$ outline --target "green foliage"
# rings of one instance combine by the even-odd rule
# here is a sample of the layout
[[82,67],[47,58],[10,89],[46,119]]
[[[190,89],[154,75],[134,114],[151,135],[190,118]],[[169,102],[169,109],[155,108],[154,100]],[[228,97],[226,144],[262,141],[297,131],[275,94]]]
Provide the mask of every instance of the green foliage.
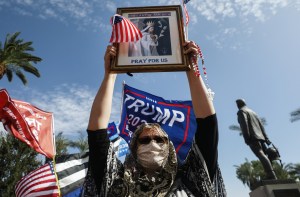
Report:
[[4,197],[8,197],[15,196],[14,192],[14,188],[16,184],[22,177],[40,166],[43,163],[37,159],[38,153],[32,149],[26,144],[15,138],[11,135],[4,135],[0,135],[1,140],[0,149],[0,192],[0,196]]
[[[27,145],[6,132],[0,130],[0,193],[0,197],[8,197],[15,196],[14,192],[16,183],[25,175],[39,167],[43,164],[41,160],[37,160],[40,155]],[[63,155],[68,154],[68,147],[78,148],[82,152],[88,150],[88,144],[86,139],[83,133],[78,132],[79,136],[78,140],[72,141],[69,140],[64,137],[60,131],[56,136],[56,147],[57,157]]]
[[76,140],[70,140],[66,138],[63,136],[63,132],[59,132],[56,136],[56,157],[58,157],[62,155],[68,154],[68,149],[69,147],[78,149],[80,153],[81,152],[84,152],[88,150],[88,143],[86,137],[83,132],[77,132],[79,136],[78,137]]
[[84,152],[88,150],[88,143],[86,138],[83,132],[77,132],[79,135],[78,139],[75,141],[70,141],[69,144],[70,147],[79,149],[80,152]]
[[9,82],[11,82],[13,78],[13,72],[20,78],[24,85],[28,84],[25,76],[22,71],[28,72],[36,76],[36,77],[40,77],[40,74],[37,68],[34,67],[32,63],[36,63],[42,61],[41,57],[34,56],[27,52],[35,51],[32,46],[32,42],[24,42],[23,39],[16,38],[20,35],[20,32],[17,32],[12,35],[8,34],[4,43],[3,47],[0,41],[0,80],[5,74]]
[[68,152],[69,140],[65,138],[62,134],[64,133],[60,132],[56,135],[55,139],[56,145],[56,157],[60,157],[59,156],[68,154]]
[[[264,180],[266,179],[266,175],[262,165],[260,161],[258,160],[254,160],[249,162],[246,158],[245,160],[247,161],[240,165],[235,165],[236,169],[236,175],[239,180],[245,185],[248,186],[251,190],[255,189],[252,187],[257,184],[260,180]],[[299,180],[300,178],[300,164],[292,164],[292,163],[280,165],[277,161],[273,161],[272,165],[278,179],[284,180],[286,179]]]

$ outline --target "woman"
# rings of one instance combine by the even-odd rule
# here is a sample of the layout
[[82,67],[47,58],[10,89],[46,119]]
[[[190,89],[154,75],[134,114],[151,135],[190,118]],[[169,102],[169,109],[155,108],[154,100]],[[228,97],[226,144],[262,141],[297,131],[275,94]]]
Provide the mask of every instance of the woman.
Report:
[[159,55],[157,51],[158,41],[158,37],[155,33],[154,35],[154,22],[149,21],[147,24],[147,27],[141,31],[143,36],[142,37],[140,41],[141,45],[141,49],[143,57],[144,56],[157,56]]
[[[173,145],[168,136],[158,124],[142,124],[135,132],[130,144],[130,153],[126,157],[124,165],[117,159],[107,135],[106,129],[109,119],[111,111],[113,93],[116,74],[110,73],[110,62],[116,55],[116,49],[112,46],[108,46],[104,57],[105,63],[105,71],[104,78],[92,105],[91,113],[87,131],[88,133],[89,149],[90,153],[89,170],[84,187],[84,196],[148,197],[151,196],[159,197],[166,196],[187,196],[191,197],[196,196],[206,196],[210,197],[215,196],[221,197],[226,195],[225,189],[222,180],[217,163],[218,126],[215,111],[202,78],[197,76],[193,71],[186,71],[189,84],[192,100],[194,112],[197,119],[197,129],[192,146],[185,163],[181,166],[178,165],[176,153]],[[183,45],[186,49],[185,54],[192,56],[197,55],[197,45],[193,42],[187,42]]]

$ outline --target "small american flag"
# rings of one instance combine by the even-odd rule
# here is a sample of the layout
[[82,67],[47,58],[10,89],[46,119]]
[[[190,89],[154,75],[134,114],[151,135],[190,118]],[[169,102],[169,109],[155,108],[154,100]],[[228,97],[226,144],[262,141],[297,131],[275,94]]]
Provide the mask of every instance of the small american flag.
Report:
[[57,184],[56,178],[53,167],[52,162],[50,162],[46,164],[35,170],[31,172],[27,175],[23,177],[22,178],[16,185],[15,190],[16,197],[31,197],[35,196],[52,197],[58,197],[59,195],[59,190]]
[[131,42],[133,42],[137,41],[142,37],[142,33],[141,32],[131,21],[120,15],[116,14],[112,17],[112,18],[111,22],[113,27],[112,34],[110,40],[111,43]]
[[190,0],[183,0],[183,5],[185,14],[186,22],[186,27],[188,25],[189,21],[189,16],[186,5]]

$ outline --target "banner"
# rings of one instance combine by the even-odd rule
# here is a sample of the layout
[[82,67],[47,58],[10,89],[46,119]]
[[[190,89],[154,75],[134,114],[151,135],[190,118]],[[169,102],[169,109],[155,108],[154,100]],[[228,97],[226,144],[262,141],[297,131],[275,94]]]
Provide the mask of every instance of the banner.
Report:
[[192,106],[192,101],[184,101],[166,100],[162,98],[134,88],[124,84],[123,93],[123,100],[121,118],[120,124],[119,126],[120,134],[129,144],[132,135],[138,125],[146,122],[151,123],[158,123],[168,134],[170,139],[173,143],[177,153],[180,162],[184,161],[190,148],[196,129],[196,121]]
[[35,170],[31,172],[27,175],[23,177],[22,178],[16,185],[15,187],[15,191],[16,197],[30,197],[35,196],[52,197],[56,197],[60,196],[59,194],[59,190],[57,184],[55,175],[52,162],[50,162],[46,164]]
[[28,103],[22,101],[16,100],[12,100],[5,89],[1,89],[0,92],[0,119],[4,126],[6,130],[12,133],[15,137],[24,142],[34,149],[36,151],[48,157],[49,158],[53,158],[55,154],[55,149],[53,131],[53,117],[52,113],[46,112]]
[[61,194],[64,197],[80,197],[81,195],[82,190],[84,181],[87,173],[88,167],[89,156],[88,152],[83,152],[85,153],[77,154],[72,154],[63,156],[56,158],[56,171],[60,188]]
[[29,127],[31,132],[35,138],[41,148],[46,154],[47,157],[52,158],[54,157],[55,153],[55,148],[53,130],[53,114],[49,112],[44,111],[26,102],[21,101],[13,99],[13,101],[15,105],[18,109],[23,117],[26,121]]
[[112,122],[108,124],[107,130],[108,136],[110,140],[111,141],[116,140],[114,139],[118,138],[119,134],[118,134],[119,132],[116,124],[114,123],[116,122]]

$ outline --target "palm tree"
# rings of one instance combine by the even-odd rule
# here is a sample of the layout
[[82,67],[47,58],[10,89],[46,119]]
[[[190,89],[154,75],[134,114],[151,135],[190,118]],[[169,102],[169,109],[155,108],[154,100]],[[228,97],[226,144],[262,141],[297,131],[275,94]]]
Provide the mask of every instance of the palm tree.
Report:
[[69,145],[70,147],[79,149],[80,152],[84,152],[88,150],[88,142],[86,137],[83,132],[78,131],[77,133],[79,134],[79,138],[75,141],[69,141]]
[[32,74],[36,76],[36,77],[40,77],[40,73],[39,73],[38,69],[33,66],[32,63],[36,63],[42,61],[42,59],[36,56],[31,55],[29,52],[35,49],[31,46],[33,42],[25,42],[21,39],[16,38],[19,36],[20,32],[17,32],[11,35],[7,33],[6,39],[3,45],[0,41],[0,81],[5,74],[7,77],[9,82],[11,82],[13,78],[13,72],[20,78],[24,85],[28,84],[25,76],[22,71],[23,70]]
[[[262,180],[266,179],[266,175],[262,165],[260,161],[258,160],[248,161],[246,158],[246,162],[240,165],[235,165],[236,169],[236,175],[239,180],[245,185],[247,185],[250,189],[251,190],[255,189],[259,182]],[[290,163],[288,164],[282,164],[282,165],[275,161],[273,161],[272,164],[277,177],[277,178],[282,180],[286,179],[299,180],[300,176],[300,168],[299,170],[300,165],[299,163],[295,164]]]
[[69,140],[65,138],[62,134],[63,134],[63,132],[59,132],[56,136],[55,138],[56,148],[56,157],[57,157],[68,154],[68,152]]
[[300,108],[298,108],[298,109],[293,111],[290,113],[291,119],[290,118],[291,122],[293,122],[299,120],[300,120]]

